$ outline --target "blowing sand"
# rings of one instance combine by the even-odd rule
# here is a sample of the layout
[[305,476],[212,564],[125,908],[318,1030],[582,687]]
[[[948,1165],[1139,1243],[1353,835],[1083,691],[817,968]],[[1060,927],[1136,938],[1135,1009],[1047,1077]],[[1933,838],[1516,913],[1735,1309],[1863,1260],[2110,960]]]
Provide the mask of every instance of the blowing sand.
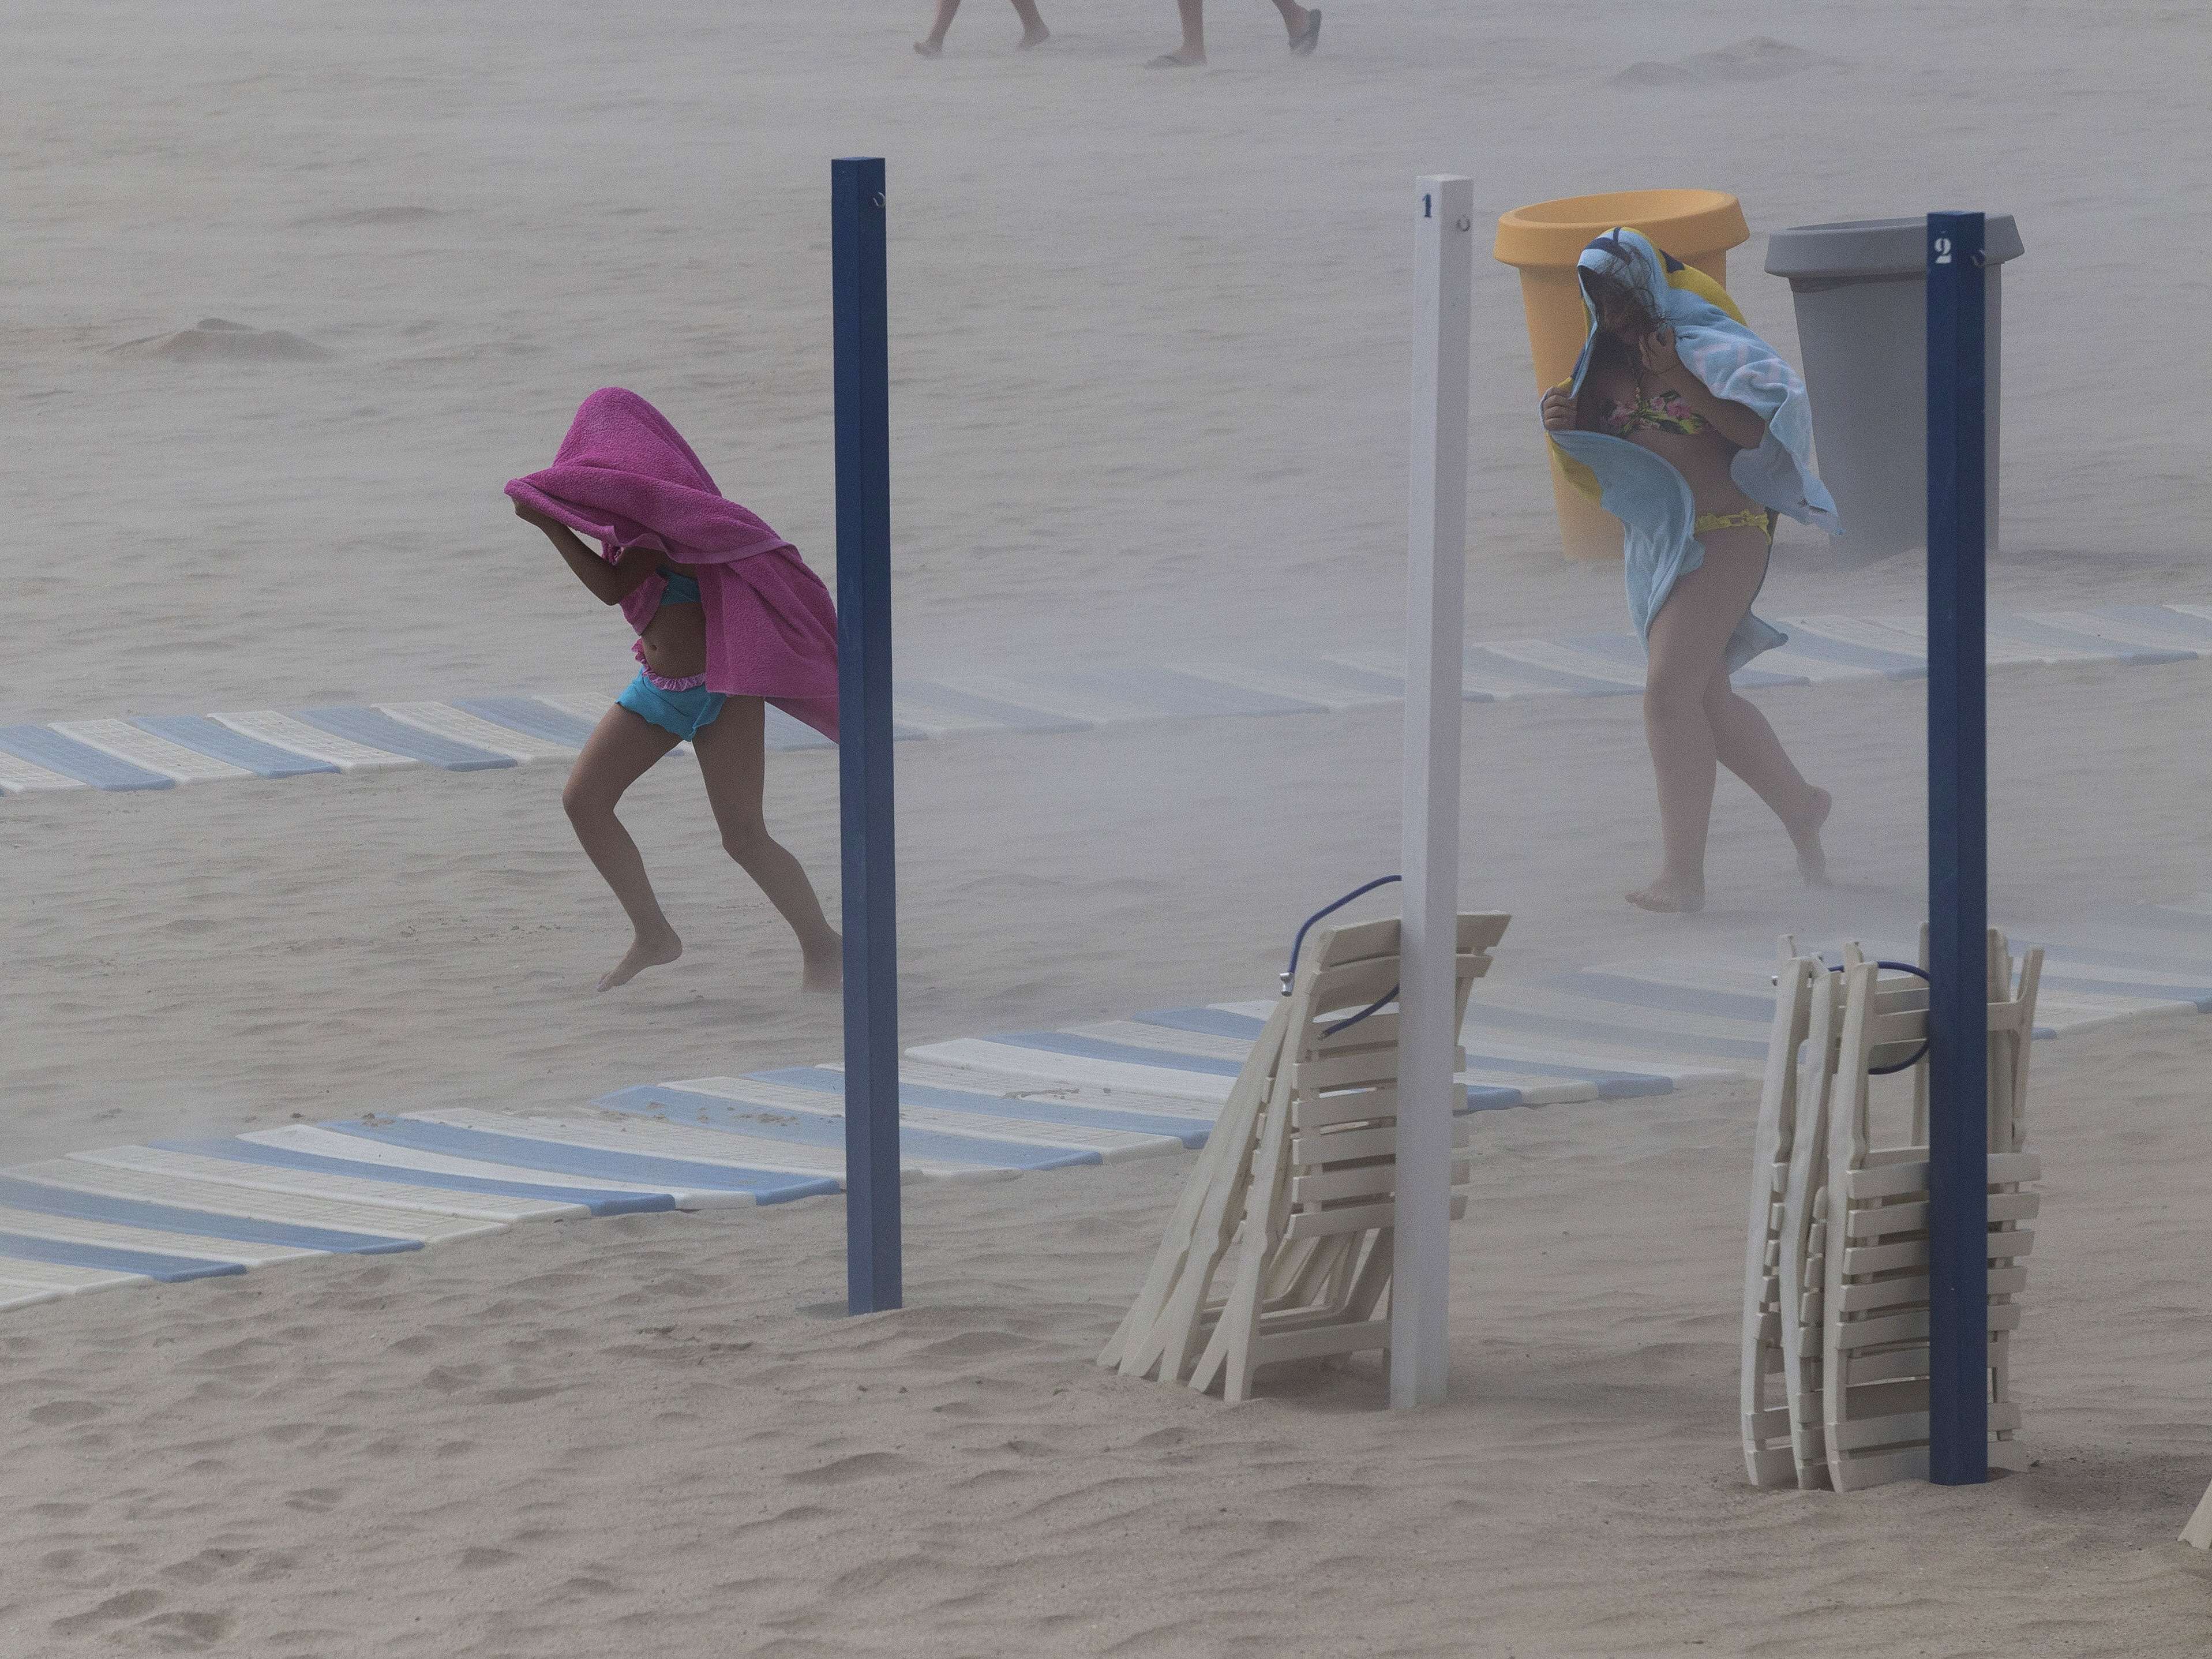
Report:
[[[1757,233],[1729,270],[1753,325],[1794,352],[1787,291],[1758,273],[1764,232],[1790,223],[1979,204],[2017,215],[2029,252],[2008,274],[2002,607],[2208,599],[2199,312],[2212,255],[2203,12],[2176,5],[1511,7],[1456,0],[1334,6],[1321,56],[1291,61],[1268,9],[1215,0],[1209,71],[1147,76],[1170,8],[1059,3],[1048,48],[1016,54],[1006,9],[972,0],[940,61],[911,53],[927,6],[848,3],[267,9],[137,3],[12,10],[4,477],[18,550],[0,641],[0,722],[620,684],[626,638],[507,513],[500,483],[543,463],[585,391],[626,383],[664,406],[732,493],[832,569],[826,158],[890,157],[901,667],[909,670],[1393,647],[1401,622],[1407,318],[1404,193],[1419,171],[1474,173],[1481,212],[1590,189],[1710,183],[1740,193]],[[909,1310],[853,1323],[800,1312],[840,1293],[842,1206],[540,1227],[376,1265],[338,1261],[42,1307],[0,1318],[0,1654],[568,1655],[650,1644],[674,1654],[2186,1654],[2212,1630],[2212,1564],[2171,1542],[2211,1472],[2203,1088],[2212,1027],[2172,1020],[2039,1045],[2033,1107],[2049,1194],[2016,1370],[2038,1468],[1975,1492],[1901,1486],[1847,1498],[1750,1492],[1735,1452],[1734,1331],[1752,1100],[1743,1089],[1478,1120],[1475,1201],[1458,1231],[1454,1402],[1413,1418],[1382,1414],[1373,1370],[1288,1368],[1238,1411],[1090,1365],[1139,1277],[1186,1161],[909,1194]],[[342,778],[0,802],[0,1163],[116,1142],[438,1104],[566,1105],[623,1084],[833,1057],[836,1010],[797,998],[798,952],[720,853],[692,767],[666,763],[628,807],[689,953],[614,996],[588,994],[624,939],[559,813],[559,770]],[[907,745],[900,752],[904,1029],[917,1042],[1263,992],[1299,915],[1396,861],[1398,716],[1389,710]],[[1879,684],[1764,696],[1811,777],[1836,792],[1831,890],[1806,894],[1756,802],[1723,783],[1706,915],[1647,917],[1618,898],[1655,856],[1648,768],[1634,699],[1470,708],[1463,902],[1515,912],[1500,974],[1897,927],[1921,908],[1922,688]],[[1992,683],[1993,917],[2014,927],[2204,887],[2212,666],[2008,671]],[[1472,635],[1620,628],[1618,569],[1558,560],[1513,278],[1477,270]],[[1917,560],[1845,571],[1785,528],[1766,611],[1911,611]],[[773,762],[769,816],[835,901],[835,763],[808,754]]]

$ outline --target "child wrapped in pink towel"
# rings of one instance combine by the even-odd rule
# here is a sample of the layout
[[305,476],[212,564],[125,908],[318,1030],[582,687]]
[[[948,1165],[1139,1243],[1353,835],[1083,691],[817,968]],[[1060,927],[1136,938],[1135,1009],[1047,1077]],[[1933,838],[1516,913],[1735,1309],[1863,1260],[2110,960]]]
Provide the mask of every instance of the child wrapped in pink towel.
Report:
[[723,496],[690,447],[666,418],[637,393],[611,387],[593,392],[579,409],[551,466],[506,484],[518,515],[544,532],[583,585],[606,605],[620,605],[637,635],[638,674],[586,742],[562,796],[579,839],[626,909],[636,934],[629,954],[599,982],[602,992],[681,955],[681,940],[659,908],[636,846],[614,812],[629,784],[681,741],[691,741],[726,847],[793,927],[803,950],[805,988],[831,991],[841,984],[841,945],[801,866],[767,833],[763,813],[765,704],[773,704],[833,739],[838,735],[836,620],[830,593],[793,546],[750,511]]

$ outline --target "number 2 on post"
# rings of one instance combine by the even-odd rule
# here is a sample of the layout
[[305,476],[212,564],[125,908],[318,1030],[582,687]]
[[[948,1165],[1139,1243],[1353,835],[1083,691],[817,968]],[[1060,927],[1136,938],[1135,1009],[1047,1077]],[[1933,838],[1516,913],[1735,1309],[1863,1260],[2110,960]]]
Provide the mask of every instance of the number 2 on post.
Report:
[[1948,237],[1939,237],[1935,240],[1936,256],[1933,263],[1938,264],[1947,264],[1953,262],[1952,242]]

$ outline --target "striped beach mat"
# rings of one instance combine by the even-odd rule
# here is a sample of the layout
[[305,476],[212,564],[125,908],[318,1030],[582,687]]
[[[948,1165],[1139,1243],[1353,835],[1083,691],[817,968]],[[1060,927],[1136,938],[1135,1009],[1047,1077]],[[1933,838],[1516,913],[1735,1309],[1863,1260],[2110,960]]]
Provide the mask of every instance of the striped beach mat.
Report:
[[[529,765],[573,756],[611,704],[611,697],[546,693],[198,714],[161,714],[0,726],[0,796],[69,790],[156,790],[194,783],[430,767],[463,773]],[[897,681],[894,689],[894,737],[911,740],[976,733],[1066,733],[1139,721],[1262,717],[1339,711],[1393,702],[1403,697],[1403,662],[1387,652],[1351,652],[1319,658],[1185,665],[1126,662],[976,671]],[[1990,615],[1988,659],[1993,668],[2110,662],[2142,666],[2212,656],[2212,605],[2172,605]],[[1635,634],[1607,632],[1470,644],[1463,659],[1463,696],[1479,703],[1553,696],[1618,696],[1643,690],[1645,649]],[[1820,616],[1779,618],[1790,638],[1734,677],[1747,690],[1918,678],[1927,673],[1924,618]],[[829,740],[774,708],[767,714],[766,746],[776,751],[829,749]]]
[[[91,1151],[0,1171],[0,1310],[113,1286],[197,1279],[325,1255],[398,1253],[495,1232],[525,1221],[775,1204],[843,1190],[843,1073],[817,1065],[633,1085],[569,1109],[506,1111],[463,1106]],[[1201,1146],[1273,1004],[1264,1000],[1157,1009],[1121,1020],[925,1043],[908,1050],[899,1072],[901,1164],[912,1181],[993,1179],[1178,1154]],[[1530,982],[1484,981],[1462,1028],[1466,1111],[1632,1100],[1758,1073],[1775,996],[1771,964],[1746,958],[1613,963]],[[2212,895],[2169,903],[2124,906],[2031,940],[2047,952],[2035,1036],[2048,1039],[2117,1022],[2212,1012]],[[1909,959],[1911,948],[1874,939],[1875,954]]]

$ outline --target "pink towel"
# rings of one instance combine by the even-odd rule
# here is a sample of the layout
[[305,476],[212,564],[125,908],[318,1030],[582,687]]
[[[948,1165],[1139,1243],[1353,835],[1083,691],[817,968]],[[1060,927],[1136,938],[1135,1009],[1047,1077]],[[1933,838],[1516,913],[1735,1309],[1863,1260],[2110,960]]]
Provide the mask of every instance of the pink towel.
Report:
[[[712,691],[762,697],[834,740],[838,733],[836,621],[833,602],[823,583],[789,544],[750,510],[722,496],[695,453],[669,422],[642,397],[618,387],[592,392],[579,410],[550,467],[506,484],[507,495],[600,543],[611,562],[631,546],[646,546],[679,563],[698,566],[707,634],[706,687]],[[622,602],[626,617],[641,634],[658,607],[665,580],[655,574]]]

